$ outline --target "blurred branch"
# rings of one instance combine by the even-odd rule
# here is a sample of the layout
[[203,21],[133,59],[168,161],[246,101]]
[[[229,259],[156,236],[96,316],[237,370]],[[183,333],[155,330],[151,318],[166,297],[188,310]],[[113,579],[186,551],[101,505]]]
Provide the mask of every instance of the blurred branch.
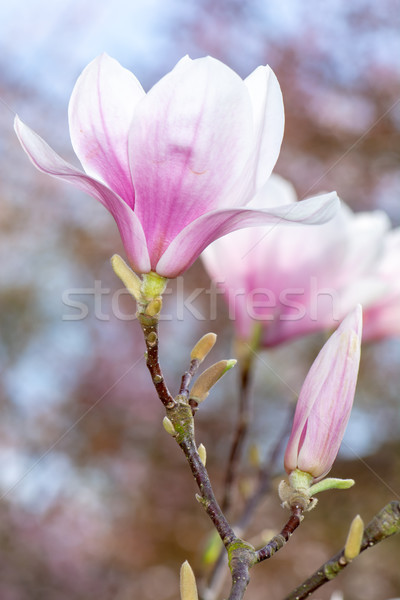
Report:
[[232,492],[238,476],[238,472],[244,444],[247,436],[252,413],[251,400],[249,391],[254,354],[248,353],[248,360],[239,361],[240,369],[239,408],[237,422],[229,457],[225,480],[224,493],[222,503],[222,507],[224,511],[228,511],[232,503]]
[[[389,537],[400,532],[400,501],[393,501],[387,505],[378,513],[373,518],[364,531],[361,547],[361,552],[376,545],[376,544]],[[343,548],[339,553],[325,563],[312,575],[286,597],[285,600],[303,600],[309,597],[312,592],[333,579],[349,564],[344,555],[345,549]]]

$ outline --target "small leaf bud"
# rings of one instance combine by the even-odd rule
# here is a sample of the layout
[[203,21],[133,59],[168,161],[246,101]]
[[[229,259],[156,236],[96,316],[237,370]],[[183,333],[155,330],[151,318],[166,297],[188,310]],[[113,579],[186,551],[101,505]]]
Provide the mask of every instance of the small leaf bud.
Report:
[[215,345],[217,337],[215,333],[210,332],[206,334],[196,343],[191,352],[191,360],[198,360],[200,364],[206,357],[213,347]]
[[205,400],[208,395],[210,390],[221,377],[236,364],[237,360],[222,360],[205,370],[198,378],[194,384],[190,394],[190,400],[194,400],[199,403]]
[[165,416],[162,421],[164,429],[166,430],[166,432],[173,436],[177,435],[176,434],[176,432],[172,422],[171,421],[167,416]]
[[159,296],[150,301],[146,307],[145,312],[146,315],[153,317],[157,315],[161,312],[162,306],[162,298],[163,297]]
[[364,524],[362,518],[358,514],[353,520],[350,526],[345,546],[344,552],[344,556],[347,562],[350,562],[359,555],[364,531]]
[[260,453],[258,445],[253,443],[250,447],[249,450],[248,456],[251,467],[252,466],[256,468],[260,467],[261,463]]
[[198,447],[198,452],[200,459],[204,466],[206,466],[206,461],[207,455],[205,446],[201,443]]
[[181,600],[198,600],[197,586],[194,574],[192,569],[187,560],[181,565],[180,576],[180,592]]
[[120,278],[122,282],[125,286],[130,294],[137,300],[135,301],[140,301],[141,295],[141,291],[142,281],[130,268],[125,262],[119,254],[114,254],[111,259],[111,264],[114,271],[116,275]]

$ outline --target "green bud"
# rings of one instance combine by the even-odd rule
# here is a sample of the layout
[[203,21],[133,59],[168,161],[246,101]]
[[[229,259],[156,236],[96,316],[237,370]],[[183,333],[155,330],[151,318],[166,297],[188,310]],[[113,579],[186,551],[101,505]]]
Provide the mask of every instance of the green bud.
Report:
[[190,400],[193,400],[199,403],[205,400],[208,395],[210,390],[221,377],[236,364],[237,360],[221,360],[204,371],[198,378],[194,384],[190,394]]

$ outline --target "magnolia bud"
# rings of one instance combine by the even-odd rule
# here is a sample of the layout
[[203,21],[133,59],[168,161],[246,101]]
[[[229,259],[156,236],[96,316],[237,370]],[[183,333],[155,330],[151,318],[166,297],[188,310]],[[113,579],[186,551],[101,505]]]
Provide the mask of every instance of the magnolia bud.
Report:
[[313,363],[302,387],[297,404],[291,433],[284,459],[285,469],[289,475],[297,469],[310,474],[314,483],[324,478],[330,470],[338,452],[350,414],[353,402],[359,365],[362,325],[362,311],[360,305],[343,320],[339,327],[328,340]]
[[201,364],[213,347],[215,345],[217,337],[215,333],[210,332],[206,334],[196,343],[191,352],[191,360],[198,360]]
[[180,590],[181,600],[198,600],[198,596],[196,582],[194,574],[192,569],[187,560],[181,565],[180,576]]
[[198,447],[198,449],[197,449],[200,459],[204,466],[206,466],[206,461],[207,455],[205,446],[201,443]]
[[121,280],[131,295],[138,301],[140,300],[141,296],[141,291],[142,281],[130,268],[125,262],[119,254],[114,254],[111,259],[111,264],[113,269],[116,274]]
[[159,296],[150,301],[146,307],[145,312],[145,314],[152,317],[158,315],[160,312],[162,308],[162,298],[163,297]]
[[359,555],[364,531],[364,524],[362,519],[358,514],[353,520],[350,526],[345,546],[344,552],[344,556],[347,562],[350,562]]
[[229,360],[222,360],[216,363],[204,371],[198,378],[194,384],[190,394],[190,400],[193,400],[199,403],[205,400],[208,395],[210,390],[221,377],[236,364],[236,360],[233,359]]
[[166,432],[173,436],[177,435],[176,434],[176,432],[172,422],[171,421],[167,416],[165,416],[162,421],[164,429],[166,430]]

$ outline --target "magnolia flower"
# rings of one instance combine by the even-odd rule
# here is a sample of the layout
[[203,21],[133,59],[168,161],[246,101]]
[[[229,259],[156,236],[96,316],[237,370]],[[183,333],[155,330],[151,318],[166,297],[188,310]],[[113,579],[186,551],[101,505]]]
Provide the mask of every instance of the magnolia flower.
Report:
[[[370,303],[382,294],[382,283],[371,273],[380,256],[389,224],[387,216],[381,211],[354,214],[343,202],[341,209],[331,221],[318,227],[299,225],[295,227],[260,227],[234,232],[210,245],[202,254],[203,263],[214,282],[223,289],[229,308],[229,317],[234,319],[237,337],[249,341],[256,323],[262,327],[260,344],[265,347],[274,346],[290,339],[310,332],[335,327],[359,303]],[[268,183],[249,206],[268,205],[294,206],[298,204],[293,186],[279,176],[272,175]]]
[[362,312],[360,304],[342,323],[325,344],[311,367],[300,392],[296,408],[292,430],[285,454],[284,463],[286,471],[290,474],[297,469],[310,475],[317,481],[323,478],[330,471],[339,449],[352,408],[359,366],[362,325]]
[[384,251],[374,274],[377,281],[383,287],[378,297],[367,305],[364,311],[364,317],[363,338],[369,341],[394,336],[400,336],[400,227],[389,232],[385,239]]
[[235,72],[217,60],[209,57],[195,60],[185,57],[146,94],[133,74],[104,53],[88,65],[78,79],[69,103],[69,124],[72,144],[84,170],[67,163],[17,117],[14,125],[22,146],[35,166],[41,171],[73,184],[98,200],[110,211],[116,222],[131,266],[138,273],[156,272],[163,277],[175,277],[189,267],[209,243],[230,231],[259,224],[297,221],[313,223],[325,222],[337,211],[338,199],[334,193],[296,205],[247,208],[247,204],[267,180],[277,160],[283,135],[284,117],[281,92],[276,77],[268,66],[258,68],[243,81]]

